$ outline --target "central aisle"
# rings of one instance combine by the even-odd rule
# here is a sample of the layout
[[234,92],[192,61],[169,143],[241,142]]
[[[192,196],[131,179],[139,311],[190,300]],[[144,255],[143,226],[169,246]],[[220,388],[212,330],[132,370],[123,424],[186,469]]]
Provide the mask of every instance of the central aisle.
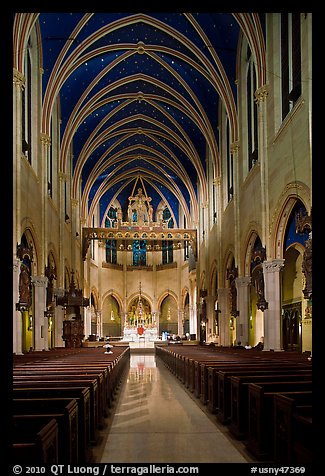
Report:
[[245,463],[253,461],[244,452],[239,445],[231,441],[224,430],[219,429],[213,418],[208,416],[193,399],[177,380],[154,354],[138,354],[131,353],[129,373],[119,392],[118,400],[110,418],[107,426],[101,433],[102,441],[94,450],[94,460],[98,463]]

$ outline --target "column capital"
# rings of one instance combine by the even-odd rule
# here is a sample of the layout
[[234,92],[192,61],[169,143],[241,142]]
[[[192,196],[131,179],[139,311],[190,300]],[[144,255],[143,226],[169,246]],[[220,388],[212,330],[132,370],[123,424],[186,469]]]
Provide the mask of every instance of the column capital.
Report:
[[25,78],[23,74],[18,70],[14,68],[13,71],[13,81],[14,85],[18,86],[21,90],[24,89],[25,85]]
[[249,277],[239,277],[235,278],[235,280],[237,288],[240,287],[248,287],[250,285],[251,281],[251,277],[247,276]]
[[264,102],[268,95],[268,89],[269,89],[268,85],[263,85],[262,87],[258,88],[255,92],[255,102],[258,104]]
[[41,143],[45,145],[45,146],[49,146],[51,143],[51,138],[48,134],[44,133],[41,133],[40,135],[40,139]]
[[227,296],[230,292],[230,288],[218,288],[217,293],[218,297],[218,301],[221,297],[223,297]]
[[76,208],[78,206],[79,202],[79,200],[74,198],[71,198],[71,203],[72,207]]
[[263,261],[263,268],[266,273],[270,273],[279,272],[284,266],[285,259],[274,259],[273,260]]
[[48,278],[44,276],[32,276],[31,278],[31,282],[33,283],[35,287],[46,287],[48,282]]
[[213,185],[216,186],[220,186],[221,184],[221,177],[219,176],[213,179]]
[[231,154],[236,155],[238,154],[239,148],[240,146],[239,141],[237,141],[233,142],[230,146],[230,150]]
[[65,289],[63,288],[54,288],[54,296],[59,297],[63,297],[65,294]]
[[58,175],[59,179],[61,182],[69,180],[68,179],[68,175],[62,172],[59,172]]

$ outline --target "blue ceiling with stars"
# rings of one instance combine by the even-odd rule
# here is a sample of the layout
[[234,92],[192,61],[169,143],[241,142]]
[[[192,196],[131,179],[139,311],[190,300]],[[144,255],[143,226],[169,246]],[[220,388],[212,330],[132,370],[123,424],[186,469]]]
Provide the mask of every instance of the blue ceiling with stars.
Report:
[[[206,157],[207,135],[212,134],[218,146],[218,112],[220,96],[212,78],[226,75],[230,92],[236,105],[236,61],[240,27],[232,13],[125,13],[39,13],[39,19],[43,58],[43,95],[55,80],[60,82],[61,141],[73,151],[72,169],[82,195],[86,194],[89,211],[95,199],[99,205],[102,221],[112,200],[118,200],[125,214],[130,194],[140,176],[155,209],[162,200],[168,205],[179,227],[179,203],[190,214],[207,171]],[[216,55],[221,65],[216,64]]]

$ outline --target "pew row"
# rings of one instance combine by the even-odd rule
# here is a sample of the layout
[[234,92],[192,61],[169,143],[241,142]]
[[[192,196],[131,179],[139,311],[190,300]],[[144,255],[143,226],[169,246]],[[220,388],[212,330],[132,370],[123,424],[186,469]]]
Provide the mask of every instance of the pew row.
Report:
[[275,382],[251,383],[248,386],[248,435],[246,443],[246,447],[254,456],[260,460],[274,460],[274,436],[275,424],[274,422],[273,399],[276,394],[286,394],[292,392],[297,392],[312,391],[312,381],[291,381]]
[[[307,355],[295,352],[265,352],[242,349],[218,348],[207,349],[207,346],[176,346],[172,348],[156,345],[156,354],[164,364],[180,381],[189,392],[193,393],[198,404],[206,406],[207,410],[216,415],[216,423],[226,425],[233,438],[243,441],[244,448],[258,461],[266,461],[275,462],[277,458],[275,437],[277,433],[275,414],[272,404],[267,403],[265,412],[263,408],[262,396],[259,405],[250,403],[249,390],[250,386],[256,384],[263,386],[269,384],[274,386],[274,391],[265,393],[266,397],[272,392],[272,398],[276,395],[301,394],[311,392],[312,382],[312,364]],[[311,423],[311,404],[298,405],[293,417],[291,428],[295,425],[295,435],[302,435],[296,439],[290,439],[289,449],[282,458],[281,463],[288,463],[289,453],[293,461],[303,461],[311,464],[311,456],[308,445],[308,438],[303,438],[302,434],[309,434]]]
[[[27,358],[16,358],[13,370],[13,394],[15,419],[26,420],[41,418],[47,415],[53,415],[58,425],[58,456],[59,462],[78,463],[92,462],[92,449],[98,442],[98,433],[106,424],[106,420],[109,416],[109,411],[117,395],[121,382],[129,364],[130,348],[126,346],[118,348],[113,354],[104,354],[103,349],[84,349],[80,352],[69,353],[62,357],[58,351],[50,360],[46,354],[39,355],[39,360]],[[71,412],[69,421],[67,410],[72,406],[75,408],[73,420]],[[59,410],[60,403],[64,400],[68,408]],[[38,463],[39,459],[34,455],[34,464]],[[39,408],[32,401],[40,403]],[[43,405],[40,400],[47,400]]]
[[58,463],[58,424],[55,418],[44,416],[38,416],[38,418],[29,417],[21,418],[13,418],[12,439],[12,459],[15,464],[34,464],[36,461],[43,464],[54,464]]

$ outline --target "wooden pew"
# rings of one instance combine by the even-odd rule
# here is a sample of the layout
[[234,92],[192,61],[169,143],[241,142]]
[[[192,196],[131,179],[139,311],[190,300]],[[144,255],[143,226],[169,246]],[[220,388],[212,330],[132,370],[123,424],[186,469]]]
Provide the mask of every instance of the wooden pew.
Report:
[[13,464],[58,464],[58,424],[56,419],[45,416],[38,416],[38,418],[30,418],[26,416],[25,418],[13,418],[12,433],[11,432],[12,444],[12,460]]
[[[302,454],[310,454],[302,459],[308,459],[311,463],[311,458],[313,443],[311,434],[308,435],[310,419],[312,415],[312,391],[307,392],[294,392],[290,394],[279,394],[274,395],[274,454],[273,458],[275,463],[300,464],[297,457]],[[307,424],[303,425],[306,422],[305,417],[307,417]],[[297,449],[299,449],[297,456]]]
[[[241,415],[246,413],[247,405],[247,394],[242,384],[253,382],[274,381],[290,381],[295,380],[299,381],[312,380],[312,372],[309,370],[305,371],[292,369],[290,365],[289,369],[271,365],[273,366],[250,368],[241,372],[234,372],[220,371],[218,377],[219,383],[218,387],[219,391],[218,406],[219,404],[217,416],[219,421],[224,424],[230,424],[231,420],[235,421],[236,415],[235,411],[237,410],[237,415],[240,415],[241,429],[245,428],[246,424],[242,422]],[[238,376],[238,380],[232,381],[232,376]],[[237,402],[237,409],[234,405],[235,400]],[[235,393],[239,386],[239,393]],[[232,419],[232,413],[234,413],[234,417]],[[245,411],[240,412],[241,408]]]
[[310,465],[314,460],[314,437],[312,415],[309,411],[305,412],[300,408],[299,411],[295,412],[293,416],[292,427],[293,428],[292,433],[293,436],[292,441],[292,464],[301,466]]
[[208,368],[218,368],[222,366],[235,365],[244,365],[252,363],[250,359],[240,361],[229,356],[211,355],[209,360],[198,360],[194,362],[195,373],[194,388],[194,393],[196,397],[201,399],[202,403],[206,404],[208,395]]
[[12,390],[13,399],[35,399],[58,398],[64,398],[75,399],[78,403],[78,415],[79,419],[78,430],[79,433],[78,438],[79,449],[78,453],[80,462],[85,463],[90,461],[92,456],[91,446],[90,421],[91,406],[90,405],[90,389],[87,387],[34,387],[17,387]]
[[244,373],[233,374],[230,378],[230,386],[231,410],[229,428],[230,432],[238,439],[243,439],[247,437],[248,431],[248,387],[250,383],[260,383],[268,381],[281,381],[289,379],[299,381],[312,380],[312,376],[309,370],[304,371],[296,370],[281,369],[281,375],[275,370],[270,370],[254,372],[254,375]]
[[219,406],[219,376],[220,372],[236,372],[249,371],[249,369],[258,371],[275,364],[260,362],[249,361],[244,362],[238,361],[227,361],[219,363],[213,363],[202,369],[201,392],[201,401],[206,404],[211,413],[217,413]]
[[[224,391],[228,391],[227,384],[227,379],[232,375],[239,374],[242,372],[249,374],[250,373],[262,372],[273,369],[276,374],[279,370],[279,366],[278,363],[261,361],[235,362],[225,362],[221,364],[214,364],[208,367],[208,380],[207,384],[208,388],[208,397],[207,404],[208,408],[211,413],[219,413],[219,401],[224,401]],[[296,369],[296,366],[290,364],[288,365],[281,365],[281,368],[292,369],[292,370]]]
[[79,459],[83,458],[82,462],[90,461],[92,456],[90,447],[97,443],[98,429],[104,426],[105,422],[104,418],[110,414],[108,410],[115,398],[120,382],[129,362],[130,348],[126,347],[115,347],[113,354],[104,355],[104,349],[82,349],[77,352],[50,352],[45,354],[40,352],[14,358],[13,383],[15,394],[21,390],[19,398],[23,396],[23,392],[27,391],[29,395],[27,398],[38,398],[38,395],[44,396],[48,391],[48,397],[57,394],[65,398],[72,388],[73,393],[85,390],[89,393],[87,401],[80,397],[78,404],[81,408],[79,415]]
[[12,399],[12,409],[14,416],[21,415],[19,416],[32,415],[36,416],[43,415],[55,418],[58,423],[58,458],[60,462],[67,463],[79,463],[78,426],[79,421],[78,414],[78,401],[75,399],[51,398],[46,399]]
[[58,387],[84,387],[89,388],[90,392],[90,441],[92,445],[97,444],[99,427],[98,422],[98,400],[99,402],[97,380],[90,378],[83,379],[82,376],[77,379],[65,379],[59,376],[59,379],[48,377],[48,378],[35,375],[35,379],[30,376],[26,379],[21,378],[13,378],[13,388],[36,387],[34,388],[51,387],[53,388]]
[[258,383],[248,383],[248,437],[245,445],[247,450],[251,452],[258,460],[272,459],[274,452],[274,421],[273,398],[276,393],[297,392],[308,391],[312,391],[312,381],[295,381],[269,382]]
[[111,405],[114,382],[113,368],[114,364],[113,362],[107,364],[93,363],[74,363],[70,362],[53,362],[49,365],[45,364],[39,364],[36,366],[23,366],[15,367],[13,371],[13,375],[34,375],[37,373],[46,372],[49,374],[59,374],[74,375],[72,374],[81,375],[91,375],[98,380],[99,393],[102,397],[102,410],[106,418],[108,413],[108,409]]
[[14,382],[20,380],[36,379],[37,376],[39,380],[71,380],[80,379],[88,381],[90,379],[97,379],[97,424],[99,428],[103,428],[105,424],[104,419],[108,414],[107,407],[108,409],[107,383],[104,379],[103,373],[99,370],[91,368],[77,367],[69,367],[58,365],[52,368],[39,367],[38,366],[32,370],[30,369],[13,369],[13,376]]
[[194,393],[197,398],[200,398],[201,394],[201,383],[202,379],[201,372],[201,368],[207,367],[216,367],[224,365],[243,365],[242,360],[241,362],[227,356],[220,358],[211,355],[207,361],[203,358],[199,359],[196,358],[190,359],[189,363],[190,367],[189,370],[190,382],[189,389]]

